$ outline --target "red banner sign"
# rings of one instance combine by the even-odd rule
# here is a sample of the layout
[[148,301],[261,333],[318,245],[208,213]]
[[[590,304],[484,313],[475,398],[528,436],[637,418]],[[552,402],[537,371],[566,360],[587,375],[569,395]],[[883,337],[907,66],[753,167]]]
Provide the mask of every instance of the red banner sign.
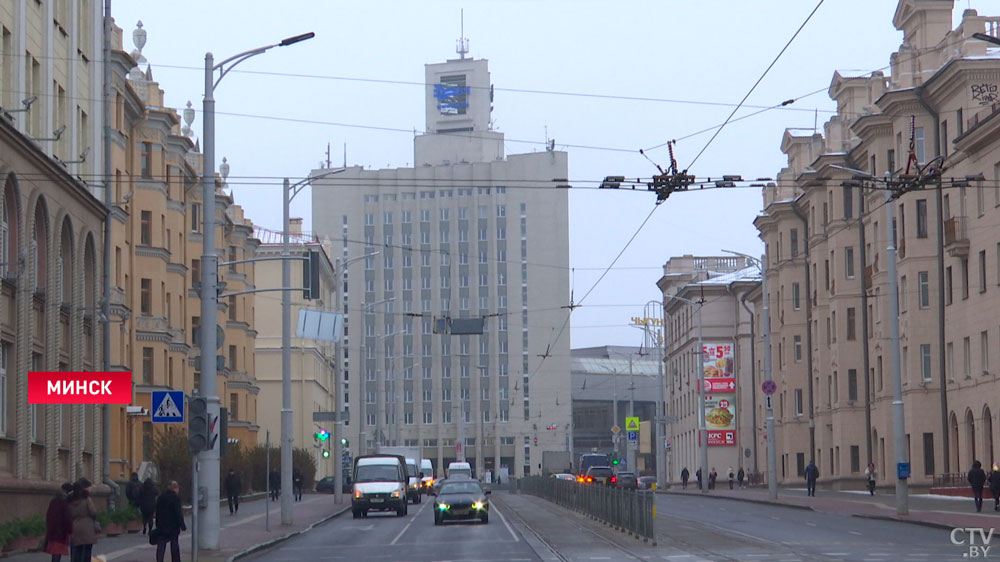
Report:
[[704,384],[705,392],[710,393],[735,393],[735,378],[716,378],[714,379],[705,379]]
[[132,373],[127,371],[105,372],[37,372],[33,371],[28,373],[28,404],[132,404]]
[[707,435],[708,445],[713,446],[735,445],[736,443],[735,430],[724,430],[720,431],[716,430],[708,430]]

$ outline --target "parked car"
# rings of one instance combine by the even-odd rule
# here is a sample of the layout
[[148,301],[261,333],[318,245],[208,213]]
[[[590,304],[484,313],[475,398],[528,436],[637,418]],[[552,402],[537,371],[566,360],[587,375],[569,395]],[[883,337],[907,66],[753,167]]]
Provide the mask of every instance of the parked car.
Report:
[[633,472],[619,471],[612,480],[611,486],[627,489],[635,490],[638,489],[637,475]]
[[[335,480],[333,476],[327,476],[316,482],[315,491],[319,493],[334,493],[335,487]],[[342,493],[347,494],[351,493],[352,485],[350,478],[346,474],[342,487]]]

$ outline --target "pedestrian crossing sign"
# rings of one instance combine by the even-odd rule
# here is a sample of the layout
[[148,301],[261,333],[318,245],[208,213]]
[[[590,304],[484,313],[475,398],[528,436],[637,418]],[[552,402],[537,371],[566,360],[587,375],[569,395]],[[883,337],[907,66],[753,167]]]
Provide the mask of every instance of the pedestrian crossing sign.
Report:
[[152,422],[157,423],[180,423],[184,422],[184,395],[183,391],[152,391]]
[[634,431],[638,432],[640,428],[639,425],[639,417],[626,417],[626,431]]

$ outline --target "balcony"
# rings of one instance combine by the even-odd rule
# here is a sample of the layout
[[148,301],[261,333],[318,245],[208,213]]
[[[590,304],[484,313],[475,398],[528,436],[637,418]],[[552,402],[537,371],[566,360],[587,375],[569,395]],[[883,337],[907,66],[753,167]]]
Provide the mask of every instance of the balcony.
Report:
[[967,233],[967,222],[965,217],[954,216],[944,220],[944,244],[950,256],[955,257],[968,257],[970,244]]
[[167,317],[141,314],[135,317],[135,327],[137,340],[142,341],[160,341],[167,342],[171,341],[171,337]]

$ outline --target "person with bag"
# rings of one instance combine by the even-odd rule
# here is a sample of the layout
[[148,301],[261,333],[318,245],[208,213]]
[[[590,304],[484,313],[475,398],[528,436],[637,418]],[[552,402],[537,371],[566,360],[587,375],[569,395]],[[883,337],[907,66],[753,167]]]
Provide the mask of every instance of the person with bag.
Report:
[[126,485],[125,492],[126,497],[130,505],[136,509],[139,509],[139,495],[141,488],[141,484],[137,472],[132,472],[130,478],[130,479]]
[[1000,467],[996,462],[992,466],[992,470],[987,479],[992,496],[995,502],[994,511],[1000,511]]
[[85,478],[81,478],[74,486],[70,496],[68,508],[71,519],[70,558],[72,562],[91,562],[93,546],[97,541],[97,535],[100,531],[100,526],[97,521],[97,510],[90,496],[91,482]]
[[153,519],[159,492],[152,478],[147,478],[143,483],[139,493],[139,507],[143,522],[143,535],[153,530]]
[[156,552],[156,562],[163,562],[166,548],[169,543],[172,562],[181,562],[179,539],[180,532],[186,530],[179,493],[179,484],[175,481],[170,481],[167,485],[166,489],[159,497],[156,502],[155,525],[151,539],[155,538],[157,547]]
[[69,555],[69,548],[72,529],[72,519],[69,509],[69,495],[73,490],[73,483],[64,483],[59,491],[51,500],[48,507],[45,520],[46,525],[44,552],[51,555],[51,562],[60,562],[62,555]]
[[877,471],[873,462],[869,464],[865,471],[865,475],[869,492],[873,496],[875,491],[876,483]]

